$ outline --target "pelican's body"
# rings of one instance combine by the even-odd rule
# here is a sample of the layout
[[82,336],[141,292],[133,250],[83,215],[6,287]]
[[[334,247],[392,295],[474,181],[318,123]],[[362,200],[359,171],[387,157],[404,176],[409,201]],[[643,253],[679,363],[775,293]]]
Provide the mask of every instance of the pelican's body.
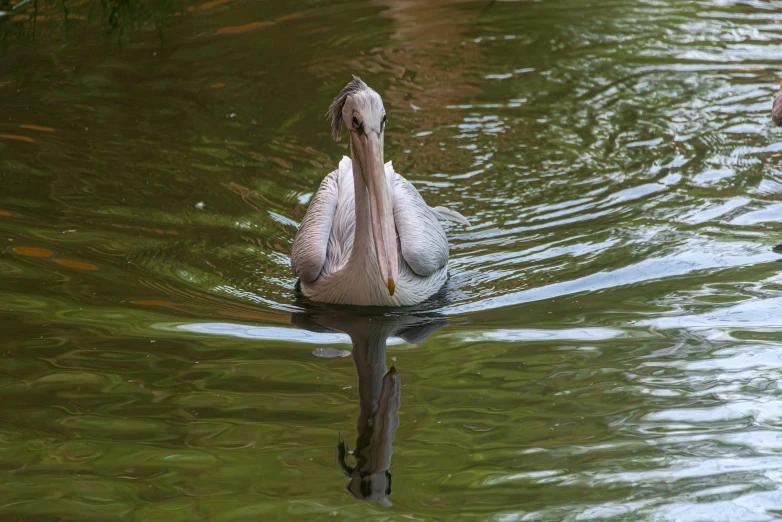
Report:
[[352,121],[351,136],[352,158],[343,157],[338,168],[325,178],[314,196],[301,224],[292,247],[291,262],[294,273],[300,278],[302,294],[315,301],[338,304],[376,306],[407,306],[419,303],[438,291],[447,279],[448,243],[438,217],[467,223],[461,215],[442,207],[430,208],[412,185],[400,175],[395,173],[390,162],[382,165],[382,148],[385,117],[380,97],[356,78],[332,103],[332,122],[336,122],[335,138],[343,121]]

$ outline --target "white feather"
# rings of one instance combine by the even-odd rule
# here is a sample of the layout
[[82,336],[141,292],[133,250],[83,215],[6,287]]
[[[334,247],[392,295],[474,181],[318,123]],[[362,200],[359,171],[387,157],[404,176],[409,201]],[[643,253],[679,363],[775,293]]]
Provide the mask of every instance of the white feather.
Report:
[[430,209],[435,212],[439,217],[443,219],[461,224],[469,227],[470,225],[469,221],[460,213],[442,206],[437,206]]

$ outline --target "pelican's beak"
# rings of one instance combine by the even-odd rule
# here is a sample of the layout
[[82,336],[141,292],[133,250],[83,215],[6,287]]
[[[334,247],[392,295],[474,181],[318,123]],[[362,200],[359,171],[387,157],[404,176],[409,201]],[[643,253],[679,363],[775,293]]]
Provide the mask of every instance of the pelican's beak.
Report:
[[393,211],[394,205],[393,181],[386,176],[383,161],[383,152],[377,132],[370,132],[362,135],[351,133],[351,144],[354,149],[354,156],[360,163],[359,167],[369,192],[371,223],[376,255],[381,276],[388,289],[390,297],[394,295],[396,282],[398,278],[398,255],[396,229]]

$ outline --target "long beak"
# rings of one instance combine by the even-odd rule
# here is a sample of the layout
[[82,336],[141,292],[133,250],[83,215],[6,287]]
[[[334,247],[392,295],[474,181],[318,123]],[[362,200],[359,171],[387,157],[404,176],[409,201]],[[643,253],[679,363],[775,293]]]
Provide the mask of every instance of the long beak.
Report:
[[396,282],[398,278],[398,254],[395,222],[393,213],[394,199],[392,180],[387,179],[383,163],[383,152],[376,133],[371,132],[367,135],[361,135],[351,134],[354,147],[354,153],[358,153],[359,166],[368,189],[370,200],[370,212],[373,237],[378,264],[381,276],[388,289],[390,297],[394,295]]

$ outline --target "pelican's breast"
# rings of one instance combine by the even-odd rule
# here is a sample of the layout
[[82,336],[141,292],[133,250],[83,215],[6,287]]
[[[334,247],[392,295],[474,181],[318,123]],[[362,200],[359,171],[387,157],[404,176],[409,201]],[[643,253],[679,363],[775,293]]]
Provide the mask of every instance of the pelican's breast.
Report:
[[[367,228],[367,236],[362,239],[360,249],[365,249],[364,255],[352,257],[356,232],[356,208],[353,171],[351,158],[343,157],[336,172],[337,186],[337,202],[327,248],[325,262],[317,280],[302,284],[302,291],[308,297],[316,301],[357,305],[400,306],[414,305],[424,300],[441,288],[447,279],[447,264],[443,261],[441,266],[430,266],[427,275],[419,275],[412,269],[403,255],[399,255],[399,278],[394,296],[390,296],[378,269],[378,263],[372,240],[371,229]],[[408,233],[411,238],[410,244],[418,245],[420,249],[433,251],[444,249],[447,261],[447,246],[442,229],[437,220],[423,219],[427,215],[410,215],[408,220],[401,216],[397,223],[399,234]],[[432,245],[419,240],[424,231],[416,232],[415,225],[426,228],[428,232],[442,235],[442,244]],[[431,212],[416,191],[417,206],[410,207],[422,212]],[[405,241],[398,236],[398,250],[401,254],[410,250],[404,248]],[[387,176],[395,176],[389,161],[385,166]],[[398,201],[411,200],[410,194],[399,194]],[[405,186],[407,192],[415,189]],[[418,260],[423,256],[415,255],[414,259]],[[397,183],[395,189],[400,190]]]

